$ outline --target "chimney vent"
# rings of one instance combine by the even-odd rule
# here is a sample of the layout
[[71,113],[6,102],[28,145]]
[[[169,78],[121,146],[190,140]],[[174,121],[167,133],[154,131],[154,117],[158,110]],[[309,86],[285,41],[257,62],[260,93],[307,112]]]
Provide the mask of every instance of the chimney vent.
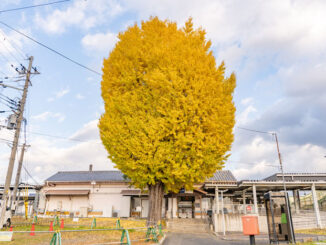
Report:
[[89,166],[89,171],[92,171],[93,169],[93,165],[91,163]]

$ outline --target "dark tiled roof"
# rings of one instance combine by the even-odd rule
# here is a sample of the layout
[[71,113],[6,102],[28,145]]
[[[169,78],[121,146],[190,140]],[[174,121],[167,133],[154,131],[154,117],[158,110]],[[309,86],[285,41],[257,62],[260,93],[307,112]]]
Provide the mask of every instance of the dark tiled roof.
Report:
[[46,181],[53,182],[89,182],[93,181],[98,182],[119,182],[124,181],[128,182],[130,180],[124,178],[123,173],[119,171],[63,171],[55,174],[47,179]]
[[[285,182],[286,181],[326,181],[326,173],[284,173]],[[282,181],[282,175],[281,173],[277,173],[275,174],[270,176],[262,180],[269,181]]]
[[216,171],[213,176],[214,177],[209,178],[208,181],[225,182],[237,182],[236,178],[234,176],[230,170],[222,170],[220,171]]

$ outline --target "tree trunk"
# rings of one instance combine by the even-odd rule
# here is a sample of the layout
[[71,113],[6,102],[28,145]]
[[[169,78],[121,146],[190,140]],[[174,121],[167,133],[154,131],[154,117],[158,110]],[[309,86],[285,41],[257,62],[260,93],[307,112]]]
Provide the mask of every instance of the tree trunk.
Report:
[[150,185],[148,186],[149,194],[149,205],[147,222],[147,226],[152,226],[156,225],[161,221],[162,215],[162,204],[164,193],[164,187],[163,183],[159,182],[154,185]]

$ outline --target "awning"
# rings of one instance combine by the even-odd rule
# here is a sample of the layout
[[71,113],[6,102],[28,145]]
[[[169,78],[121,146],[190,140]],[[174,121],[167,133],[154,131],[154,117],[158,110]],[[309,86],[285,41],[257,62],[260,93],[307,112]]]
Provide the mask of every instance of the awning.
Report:
[[204,195],[205,195],[209,194],[205,191],[200,189],[194,188],[194,191],[198,192]]
[[48,190],[50,191],[46,191],[45,194],[46,196],[50,195],[55,196],[79,196],[88,195],[90,191],[88,190]]
[[[141,190],[122,190],[121,193],[123,196],[137,196],[144,195],[144,193],[141,193]],[[146,193],[145,195],[147,195]]]

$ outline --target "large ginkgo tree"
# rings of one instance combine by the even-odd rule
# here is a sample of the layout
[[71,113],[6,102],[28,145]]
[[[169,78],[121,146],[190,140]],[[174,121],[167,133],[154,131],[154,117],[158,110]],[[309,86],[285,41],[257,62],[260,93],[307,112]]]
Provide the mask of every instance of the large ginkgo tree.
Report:
[[194,29],[191,18],[186,22],[184,27],[178,28],[176,23],[152,17],[147,21],[142,22],[140,26],[136,24],[119,33],[117,43],[108,58],[104,60],[101,89],[105,107],[105,111],[99,121],[100,136],[110,158],[123,173],[131,180],[133,185],[139,188],[148,190],[149,200],[148,224],[152,225],[161,220],[163,194],[167,192],[178,192],[181,188],[192,189],[194,183],[202,182],[216,171],[222,168],[230,150],[233,139],[233,129],[235,121],[235,107],[233,101],[233,94],[236,84],[236,79],[234,73],[226,78],[224,62],[217,67],[211,48],[211,42],[207,40],[203,29]]

